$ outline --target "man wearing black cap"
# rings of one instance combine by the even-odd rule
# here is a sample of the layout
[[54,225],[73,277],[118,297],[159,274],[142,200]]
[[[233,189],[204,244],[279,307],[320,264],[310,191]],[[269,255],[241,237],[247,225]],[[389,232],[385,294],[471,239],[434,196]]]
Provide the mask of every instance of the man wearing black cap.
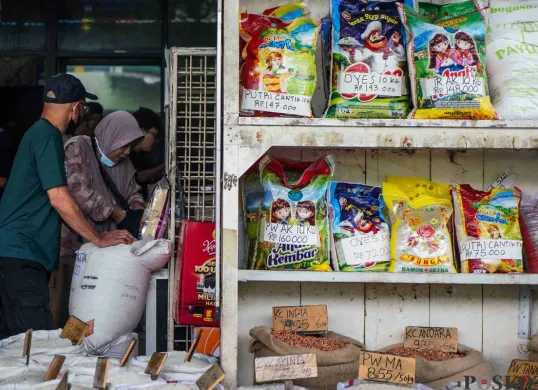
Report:
[[53,321],[49,306],[48,280],[51,271],[58,268],[61,219],[84,238],[100,247],[129,244],[135,239],[126,231],[115,231],[100,235],[89,225],[75,201],[68,192],[65,168],[62,136],[71,122],[78,123],[84,113],[87,99],[96,100],[97,96],[87,92],[80,81],[71,75],[61,74],[50,79],[45,86],[43,116],[24,135],[14,161],[10,177],[0,204],[0,339],[24,332],[31,328],[35,330],[52,329]]

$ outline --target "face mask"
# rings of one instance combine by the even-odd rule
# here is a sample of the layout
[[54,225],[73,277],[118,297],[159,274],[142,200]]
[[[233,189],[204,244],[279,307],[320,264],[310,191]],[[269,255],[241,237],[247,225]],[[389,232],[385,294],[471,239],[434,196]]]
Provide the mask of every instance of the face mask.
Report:
[[115,166],[116,164],[105,155],[100,148],[98,141],[96,139],[96,144],[101,156],[100,155],[100,160],[103,165],[110,168]]

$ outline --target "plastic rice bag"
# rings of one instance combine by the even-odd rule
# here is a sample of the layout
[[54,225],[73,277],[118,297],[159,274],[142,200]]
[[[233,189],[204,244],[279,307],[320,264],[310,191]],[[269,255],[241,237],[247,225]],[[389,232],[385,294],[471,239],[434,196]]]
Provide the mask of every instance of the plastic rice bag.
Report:
[[416,119],[496,119],[496,114],[490,100],[487,83],[485,50],[486,28],[484,18],[480,8],[471,0],[465,0],[440,7],[437,16],[434,10],[424,16],[407,6],[399,4],[400,15],[404,22],[411,84],[411,95],[414,108],[410,116]]
[[[243,53],[243,62],[240,72],[241,94],[241,105],[242,115],[259,116],[312,116],[311,100],[316,88],[316,69],[315,54],[318,32],[318,25],[314,19],[304,16],[284,20],[279,18],[262,15],[242,13],[240,23],[241,36],[248,40]],[[288,15],[280,8],[272,10],[272,13]]]
[[153,240],[164,238],[167,232],[169,217],[170,191],[170,185],[165,177],[158,182],[148,200],[141,220],[139,237],[140,239]]
[[346,272],[353,271],[387,271],[390,264],[390,235],[389,228],[384,215],[384,205],[381,194],[381,188],[358,184],[331,182],[329,196],[331,206],[334,212],[334,219],[332,223],[332,233],[336,255],[340,271]]
[[[253,269],[255,262],[255,254],[258,234],[260,211],[260,207],[263,201],[265,195],[264,188],[260,180],[259,165],[259,160],[245,175],[243,181],[243,202],[245,221],[245,225],[247,236],[247,269]],[[293,182],[299,179],[304,170],[310,166],[311,162],[296,161],[280,158],[279,160],[287,174],[288,180]]]
[[334,161],[332,156],[327,156],[319,159],[302,172],[297,181],[288,176],[288,172],[284,169],[283,165],[271,156],[265,156],[260,163],[260,173],[265,195],[261,208],[261,217],[259,223],[259,234],[255,259],[254,269],[298,269],[318,271],[331,271],[329,256],[329,232],[326,194],[334,169]]
[[324,89],[327,98],[329,93],[330,88],[331,58],[331,20],[330,15],[328,15],[321,19],[321,23],[322,61]]
[[393,223],[391,235],[391,264],[389,272],[451,273],[456,273],[452,248],[452,240],[448,225],[453,211],[449,189],[448,185],[429,181],[424,179],[404,177],[388,177],[387,182],[383,183],[383,196],[391,215]]
[[523,273],[523,247],[522,236],[519,223],[519,212],[520,192],[516,189],[509,189],[495,188],[489,191],[478,191],[467,185],[457,185],[453,192],[455,211],[455,222],[457,238],[459,249],[462,273]]
[[402,36],[402,25],[395,1],[375,1],[365,2],[353,0],[331,0],[332,28],[332,62],[331,77],[332,89],[328,108],[325,116],[329,118],[402,118],[407,115],[409,108],[407,85],[407,63],[404,42]]

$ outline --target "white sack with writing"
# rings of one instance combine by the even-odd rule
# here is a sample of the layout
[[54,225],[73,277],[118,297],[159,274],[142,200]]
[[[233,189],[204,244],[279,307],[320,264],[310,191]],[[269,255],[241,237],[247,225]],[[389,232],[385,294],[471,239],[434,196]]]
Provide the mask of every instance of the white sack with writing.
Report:
[[92,244],[84,244],[77,253],[72,281],[69,308],[70,314],[89,324],[88,336],[85,340],[85,347],[91,353],[102,352],[102,347],[121,336],[133,331],[139,322],[144,310],[151,273],[158,271],[164,267],[171,258],[171,243],[163,239],[149,241],[138,241],[130,246],[124,245],[101,249]]

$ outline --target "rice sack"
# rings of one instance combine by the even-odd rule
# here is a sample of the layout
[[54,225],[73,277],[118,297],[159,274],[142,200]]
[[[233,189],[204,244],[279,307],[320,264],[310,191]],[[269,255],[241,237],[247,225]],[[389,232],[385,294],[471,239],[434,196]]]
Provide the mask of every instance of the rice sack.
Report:
[[409,110],[407,86],[407,65],[404,41],[402,37],[402,25],[395,2],[343,0],[331,0],[332,29],[332,53],[331,96],[326,114],[326,118],[404,118]]
[[461,264],[461,273],[523,273],[523,244],[519,221],[519,212],[520,192],[515,189],[509,189],[495,188],[489,191],[478,191],[467,185],[458,185],[453,192],[455,212],[455,224]]
[[270,156],[265,156],[260,163],[260,174],[265,194],[261,209],[258,240],[255,259],[254,269],[296,269],[320,271],[331,271],[329,256],[329,231],[326,195],[334,170],[334,161],[332,156],[327,156],[312,163],[303,171],[298,179],[293,181],[280,162]]
[[329,197],[334,216],[332,223],[332,232],[336,256],[338,260],[339,270],[344,272],[363,271],[387,271],[390,264],[390,231],[384,213],[384,205],[381,194],[381,188],[366,185],[337,182],[332,182],[330,186]]
[[[247,244],[247,269],[253,269],[255,262],[255,253],[256,249],[260,216],[260,208],[265,195],[264,188],[260,180],[259,165],[259,160],[252,168],[248,170],[244,177],[242,184],[243,190],[243,203]],[[307,162],[297,161],[279,158],[279,161],[285,170],[289,181],[294,182],[298,180],[302,174],[313,162]]]
[[388,177],[387,182],[383,183],[383,197],[390,212],[392,224],[391,237],[391,261],[390,272],[452,273],[457,273],[454,263],[451,235],[448,226],[453,211],[451,199],[448,185],[429,181],[424,179],[403,177]]
[[262,15],[242,13],[240,21],[241,36],[246,37],[248,41],[243,51],[243,62],[240,72],[241,96],[241,114],[252,116],[312,116],[311,100],[316,88],[316,71],[315,54],[318,31],[318,25],[314,19],[304,16],[287,20]]
[[538,119],[538,68],[538,31],[535,27],[538,20],[538,1],[494,0],[491,3],[491,10],[487,40],[487,59],[489,84],[492,102],[499,116],[503,119],[514,120],[523,119],[527,120]]
[[472,0],[466,0],[440,7],[437,15],[434,8],[425,16],[418,13],[410,7],[399,4],[400,15],[405,27],[412,101],[414,108],[409,117],[417,119],[496,119],[496,114],[490,100],[487,82],[485,48],[486,30],[484,18],[480,10]]

